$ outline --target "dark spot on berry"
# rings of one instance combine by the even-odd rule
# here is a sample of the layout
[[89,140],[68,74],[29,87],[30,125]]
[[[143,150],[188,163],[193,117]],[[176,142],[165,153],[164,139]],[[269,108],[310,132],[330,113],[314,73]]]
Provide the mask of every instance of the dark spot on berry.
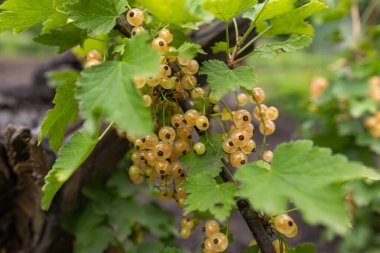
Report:
[[140,156],[140,160],[144,160],[144,156]]
[[246,162],[247,161],[243,160],[240,162],[242,165],[246,163]]
[[169,68],[166,64],[164,67],[165,70],[168,70]]
[[166,139],[170,139],[171,136],[168,132],[165,136]]
[[215,203],[214,206],[216,207],[221,208],[225,205],[224,204],[219,202],[220,203]]
[[244,140],[244,135],[239,135],[239,140],[242,141]]
[[203,123],[203,127],[207,127],[209,125],[207,123]]
[[170,61],[170,59],[168,58],[166,58],[166,62],[169,63]]
[[177,123],[174,124],[175,127],[179,127],[179,124]]
[[137,151],[141,149],[140,148],[139,146],[136,146],[136,149]]
[[167,196],[168,194],[169,193],[165,192],[164,191],[163,196]]
[[181,154],[185,155],[187,151],[185,150],[181,152],[183,153]]
[[250,120],[249,119],[249,118],[246,114],[244,117],[243,115],[243,120],[246,121]]
[[136,35],[136,32],[134,31],[133,30],[132,35]]
[[204,233],[206,230],[206,229],[203,225],[202,230]]
[[160,180],[162,180],[166,179],[165,178],[164,174],[163,176],[162,174],[160,178],[162,179]]
[[205,243],[202,243],[201,247],[204,249],[205,247]]
[[160,41],[159,44],[160,47],[163,47],[164,46],[164,42],[162,41]]
[[189,134],[188,139],[192,139],[192,136],[190,135]]
[[129,16],[132,17],[134,17],[135,13],[133,12],[134,11],[130,12]]
[[159,156],[163,156],[164,152],[163,154],[163,151],[158,151],[157,154]]
[[146,138],[143,138],[141,139],[144,144],[146,142]]
[[[186,124],[187,124],[187,123],[186,119],[183,119],[183,123]],[[178,78],[177,77],[177,79],[178,79]]]
[[183,179],[185,176],[185,174],[183,173],[180,175]]
[[228,142],[229,146],[232,146],[230,147],[234,146],[233,142],[229,142],[229,144]]
[[219,242],[219,240],[218,239],[214,239],[213,242],[214,244],[218,244]]
[[169,161],[167,162],[171,163],[171,159],[169,158],[167,158],[166,161]]
[[178,174],[181,174],[182,173],[182,169],[178,169]]
[[160,170],[160,174],[162,175],[166,172],[164,170]]
[[293,226],[293,222],[289,220],[288,223],[289,226]]
[[255,152],[256,150],[256,148],[254,148],[253,147],[252,152]]

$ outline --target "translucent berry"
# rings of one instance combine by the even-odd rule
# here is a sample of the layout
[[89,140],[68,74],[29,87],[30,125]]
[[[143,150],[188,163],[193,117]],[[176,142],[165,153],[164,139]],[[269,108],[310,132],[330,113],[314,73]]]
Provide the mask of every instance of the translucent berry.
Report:
[[157,135],[156,134],[152,134],[145,137],[145,144],[146,148],[150,149],[154,149],[157,144],[159,140]]
[[252,123],[248,123],[250,124],[247,124],[243,126],[240,128],[243,132],[243,133],[247,135],[248,138],[251,138],[253,136],[254,132],[254,125]]
[[250,139],[249,139],[248,143],[245,146],[241,147],[241,151],[246,154],[250,154],[255,151],[256,147],[256,142],[254,140]]
[[248,96],[244,93],[240,93],[239,95],[238,93],[237,99],[237,103],[239,106],[243,106],[247,105],[249,100]]
[[148,77],[146,81],[147,85],[151,87],[155,87],[159,85],[160,83],[160,78],[156,77],[151,77],[153,76],[149,77]]
[[159,134],[159,138],[163,141],[167,142],[171,142],[174,141],[176,134],[174,128],[170,127],[167,126],[160,129]]
[[220,227],[218,223],[214,220],[207,220],[205,223],[204,227],[204,231],[209,238],[213,236],[215,234],[220,232]]
[[152,103],[152,99],[151,96],[147,95],[144,95],[143,98],[144,106],[146,107],[150,107]]
[[126,17],[128,23],[133,26],[139,26],[143,23],[144,19],[144,14],[142,10],[135,8],[128,10]]
[[222,146],[223,150],[227,153],[233,153],[237,151],[238,149],[238,147],[234,145],[234,144],[230,138],[229,138],[224,141]]
[[273,152],[271,151],[265,151],[263,154],[263,160],[269,163],[271,163],[273,158]]
[[185,198],[187,195],[186,191],[182,188],[180,187],[176,187],[175,192],[177,197],[180,198]]
[[181,224],[182,228],[192,229],[194,226],[195,223],[194,220],[195,219],[184,217],[181,220]]
[[157,52],[162,53],[166,52],[168,49],[167,42],[161,38],[159,37],[154,39],[153,39],[151,43],[152,46]]
[[191,60],[186,66],[186,71],[187,73],[192,75],[196,74],[199,70],[199,63],[195,60]]
[[102,60],[102,55],[96,50],[92,50],[88,52],[87,57],[87,61],[93,60],[100,61]]
[[214,249],[219,252],[222,252],[226,250],[228,246],[228,239],[226,235],[222,233],[214,233],[210,238],[214,246]]
[[168,200],[173,199],[174,193],[174,191],[170,189],[164,189],[160,191],[160,198],[163,200]]
[[190,146],[188,140],[184,139],[178,139],[174,144],[174,150],[177,154],[184,155],[190,150]]
[[210,123],[207,117],[202,115],[200,116],[198,116],[196,120],[196,126],[199,130],[204,131],[205,131],[209,128],[210,124]]
[[172,72],[170,67],[168,66],[170,65],[165,64],[161,64],[160,67],[160,73],[159,71],[160,77],[165,78],[171,75],[171,71]]
[[280,241],[281,240],[277,239],[272,242],[272,243],[275,249],[276,253],[286,253],[286,247],[285,242],[281,241],[281,244]]
[[136,149],[136,150],[140,150],[145,148],[145,143],[141,140],[143,139],[136,139],[135,143],[134,141],[134,145]]
[[201,87],[197,87],[195,88],[191,91],[191,95],[192,99],[196,99],[201,97],[204,96],[205,92],[203,88]]
[[175,162],[171,164],[170,168],[171,174],[175,176],[176,177],[180,177],[184,172],[184,170],[182,166],[179,162]]
[[133,166],[130,167],[128,171],[129,176],[132,177],[142,174],[141,173],[140,167],[139,169],[138,167],[133,165]]
[[177,129],[177,134],[178,138],[183,139],[192,139],[193,128],[191,126],[187,125],[186,126],[182,126]]
[[182,239],[186,239],[190,237],[191,233],[191,230],[190,229],[182,228],[181,228],[179,232],[180,236]]
[[86,68],[90,68],[94,66],[102,64],[101,63],[101,61],[93,59],[91,60],[90,60],[86,62],[84,67]]
[[144,77],[134,77],[133,80],[136,88],[139,89],[143,88],[145,86],[146,82],[146,78]]
[[236,151],[230,155],[230,161],[231,165],[237,168],[247,163],[247,155],[240,151]]
[[267,119],[272,120],[272,121],[277,119],[279,115],[278,109],[275,107],[272,106],[268,108],[265,113]]
[[165,160],[170,157],[172,151],[172,147],[170,143],[160,141],[162,142],[158,142],[154,149],[155,154],[156,153],[158,161],[159,160]]
[[203,253],[215,253],[218,252],[214,250],[214,246],[212,240],[209,238],[207,238],[202,244]]
[[[177,60],[177,56],[167,56],[166,58],[167,62],[173,62]],[[176,48],[172,46],[171,46],[168,48],[168,52],[175,52],[176,50]]]
[[134,36],[144,31],[145,29],[141,26],[137,26],[133,28],[131,32],[133,36]]
[[188,65],[191,60],[185,58],[180,56],[178,56],[178,62],[179,64],[184,66]]
[[251,114],[246,110],[237,110],[233,115],[233,120],[236,126],[239,127],[240,127],[247,124],[251,123]]
[[180,114],[174,114],[171,118],[171,123],[173,127],[177,128],[183,126],[187,125],[186,124],[186,121],[184,115]]
[[157,157],[156,153],[151,150],[147,152],[145,156],[145,158],[147,162],[150,166],[155,166],[157,161]]
[[186,112],[184,115],[185,119],[187,124],[191,126],[195,126],[197,118],[198,118],[199,114],[199,112],[193,109],[191,109],[187,111]]
[[206,146],[202,143],[200,142],[198,142],[194,144],[193,148],[196,154],[200,155],[204,154],[206,150]]
[[281,233],[288,237],[294,237],[297,235],[298,229],[297,225],[294,221],[289,215],[283,214],[281,215],[279,215],[274,218],[274,224],[276,229]]
[[174,89],[176,83],[174,79],[169,77],[165,78],[162,78],[161,81],[161,87],[163,87],[165,89]]
[[167,44],[168,42],[168,44],[172,42],[173,38],[173,34],[171,33],[169,29],[164,28],[159,31],[159,37],[163,39]]
[[265,94],[264,90],[258,87],[254,88],[252,93],[253,95],[253,100],[258,103],[262,103],[263,102],[265,98]]
[[144,176],[142,175],[135,175],[137,176],[130,177],[130,181],[131,179],[132,183],[137,184],[139,184],[143,182],[144,180]]
[[135,162],[139,160],[139,151],[135,151],[137,152],[133,152],[131,155],[131,159],[134,163]]
[[191,75],[186,75],[181,78],[181,84],[183,88],[183,89],[188,90],[190,90],[194,88],[197,83],[197,80],[195,76]]
[[239,147],[243,147],[246,146],[249,140],[247,133],[239,129],[237,129],[231,133],[231,140],[235,146]]
[[276,127],[273,121],[269,120],[265,120],[265,125],[261,122],[259,126],[259,129],[262,134],[268,136],[274,133],[276,128]]
[[[262,116],[264,119],[266,115],[266,109],[267,111],[268,107],[262,104],[259,108],[259,106],[256,106],[253,113],[254,117],[258,120],[261,120]],[[260,109],[261,107],[261,111]]]
[[160,175],[164,175],[168,173],[170,165],[170,163],[168,161],[164,160],[160,161],[157,161],[156,165],[155,163],[155,168],[156,172]]

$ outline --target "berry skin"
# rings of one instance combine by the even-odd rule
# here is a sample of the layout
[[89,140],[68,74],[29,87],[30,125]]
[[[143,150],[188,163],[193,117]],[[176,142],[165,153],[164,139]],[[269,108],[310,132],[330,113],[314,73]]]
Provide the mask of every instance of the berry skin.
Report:
[[201,155],[203,155],[205,153],[206,149],[206,148],[204,144],[200,142],[198,142],[194,144],[193,148],[196,154]]
[[144,95],[143,98],[144,106],[146,107],[150,107],[152,103],[152,99],[151,96],[147,95]]
[[177,59],[179,64],[184,66],[188,65],[191,60],[185,58],[180,56],[179,55]]
[[152,40],[151,44],[152,46],[157,52],[162,53],[166,52],[168,49],[167,42],[161,38],[156,38]]
[[144,31],[145,29],[141,26],[137,26],[133,28],[131,32],[133,36],[135,36],[140,33]]
[[93,59],[91,60],[90,60],[86,62],[84,67],[86,68],[90,68],[94,66],[100,65],[101,63],[101,61]]
[[250,154],[255,151],[256,147],[256,142],[254,140],[250,139],[247,144],[248,145],[246,145],[243,147],[241,147],[241,151],[246,154]]
[[[166,59],[167,62],[173,62],[177,60],[177,56],[167,56]],[[176,48],[172,46],[171,45],[168,49],[168,52],[175,52],[176,50]]]
[[240,151],[236,151],[230,155],[230,161],[231,165],[237,168],[247,163],[247,155]]
[[195,223],[194,220],[194,219],[183,217],[181,220],[181,224],[182,228],[191,229],[193,228]]
[[191,110],[186,111],[185,115],[184,115],[186,122],[189,126],[195,126],[196,124],[197,119],[199,115],[199,112],[193,109],[189,109]]
[[156,172],[160,175],[164,175],[168,173],[170,165],[170,163],[168,161],[164,160],[163,161],[159,161],[155,164],[155,168]]
[[215,234],[220,232],[220,227],[218,223],[214,220],[207,220],[204,226],[204,231],[209,238],[213,236]]
[[[276,253],[286,253],[286,246],[284,242],[282,240],[282,245],[281,247],[280,241],[281,240],[277,239],[272,242],[272,243],[275,249]],[[281,250],[282,248],[282,252]]]
[[195,60],[191,60],[186,66],[186,71],[187,73],[192,75],[196,74],[199,70],[199,63]]
[[133,165],[133,166],[130,167],[128,171],[128,173],[130,177],[134,177],[140,175],[141,173],[140,167],[139,169],[138,167]]
[[283,215],[279,215],[274,218],[274,223],[275,227],[278,231],[286,236],[291,238],[296,236],[298,232],[298,228],[297,225],[291,217],[285,214],[281,214]]
[[133,81],[134,83],[136,88],[139,89],[143,88],[145,86],[146,82],[146,78],[142,77],[135,77],[134,79],[133,77]]
[[165,64],[161,64],[160,69],[160,77],[165,78],[171,75],[172,72],[170,67],[169,66]]
[[159,37],[165,41],[165,42],[169,44],[170,43],[173,41],[173,35],[170,31],[169,29],[164,28],[159,31]]
[[143,182],[144,180],[144,176],[140,175],[136,175],[138,176],[130,177],[130,180],[133,182],[131,183],[138,184],[139,184]]
[[173,127],[177,128],[183,126],[187,125],[186,124],[186,121],[184,115],[180,114],[174,114],[171,118],[171,123]]
[[164,78],[162,79],[161,80],[161,87],[163,87],[165,89],[174,89],[176,84],[175,80],[172,78]]
[[157,155],[151,150],[147,152],[145,156],[145,158],[147,162],[150,166],[155,166],[157,162]]
[[245,135],[249,138],[253,138],[252,137],[254,133],[254,125],[251,123],[248,124],[243,126],[242,125],[241,129]]
[[246,146],[249,140],[247,133],[239,129],[235,130],[231,133],[231,140],[235,146],[239,147],[243,147]]
[[273,134],[275,131],[276,127],[273,121],[269,120],[266,120],[265,123],[265,125],[261,122],[259,126],[259,131],[260,129],[261,134],[268,136]]
[[236,126],[239,127],[243,126],[247,124],[251,123],[252,117],[251,119],[251,114],[246,110],[238,110],[240,111],[236,111],[233,115],[233,120]]
[[236,152],[238,149],[238,147],[234,145],[234,144],[230,138],[229,138],[227,139],[223,142],[223,143],[222,147],[224,151],[224,152],[232,154],[230,153],[232,153]]
[[265,94],[264,90],[258,87],[254,88],[252,93],[253,95],[253,100],[256,102],[261,104],[264,100],[265,98]]
[[177,154],[181,155],[185,155],[190,149],[190,147],[189,142],[185,139],[180,139],[176,141],[174,145],[174,150]]
[[271,163],[273,158],[273,152],[271,151],[265,151],[263,154],[263,160],[269,163]]
[[135,139],[134,145],[136,149],[136,150],[140,150],[145,148],[145,143],[141,140],[143,139],[137,139],[136,141]]
[[187,75],[189,76],[183,76],[181,79],[181,84],[183,88],[184,89],[186,90],[190,90],[194,88],[197,83],[197,81],[196,77],[192,75]]
[[265,119],[267,109],[269,108],[263,104],[260,107],[261,107],[261,112],[259,107],[259,106],[256,106],[253,112],[254,117],[258,120],[261,120],[262,116]]
[[134,9],[131,9],[127,12],[126,17],[128,23],[133,26],[139,26],[143,23],[144,19],[144,14],[142,10],[136,8],[132,8]]
[[158,142],[154,149],[155,154],[157,155],[157,159],[160,160],[165,160],[170,157],[172,151],[172,147],[170,143],[160,141],[162,142]]
[[208,118],[206,116],[200,115],[202,116],[198,116],[196,120],[196,126],[199,130],[204,131],[206,131],[209,127],[210,124]]
[[157,144],[159,140],[158,141],[158,136],[156,134],[152,134],[145,137],[145,144],[146,148],[150,149],[154,149]]
[[189,230],[191,229],[181,228],[179,232],[179,234],[182,239],[186,239],[190,237],[191,234],[191,230]]
[[177,135],[179,139],[190,140],[192,139],[193,128],[191,126],[187,125],[185,126],[179,127],[177,130]]
[[102,55],[96,50],[92,50],[88,52],[87,57],[87,61],[93,60],[100,61],[102,60]]
[[218,252],[214,250],[214,246],[211,239],[209,238],[207,238],[202,244],[203,253],[213,253]]
[[247,105],[249,100],[248,96],[244,93],[240,93],[239,95],[238,93],[237,99],[237,103],[239,106],[243,106]]
[[184,170],[182,166],[179,162],[175,162],[171,164],[170,168],[171,174],[175,176],[176,177],[182,176],[180,175],[184,173]]
[[200,87],[196,87],[196,88],[192,90],[191,95],[192,99],[196,99],[204,96],[205,92],[203,88]]
[[275,107],[272,106],[268,108],[265,113],[267,115],[265,115],[267,119],[272,120],[272,121],[277,119],[279,115],[278,109]]
[[156,77],[148,77],[146,81],[147,85],[151,87],[155,87],[159,85],[160,83],[160,78]]
[[226,250],[228,246],[228,239],[226,235],[222,233],[214,233],[210,238],[214,246],[214,249],[218,252],[222,252]]

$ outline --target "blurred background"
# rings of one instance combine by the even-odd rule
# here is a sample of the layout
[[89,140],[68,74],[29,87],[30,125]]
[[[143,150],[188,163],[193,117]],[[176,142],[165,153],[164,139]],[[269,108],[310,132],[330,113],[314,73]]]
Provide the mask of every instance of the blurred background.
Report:
[[[247,60],[255,66],[259,85],[266,90],[268,103],[279,108],[281,117],[278,124],[278,132],[268,139],[272,145],[293,139],[312,138],[318,145],[332,148],[334,152],[346,154],[349,159],[358,161],[372,167],[380,168],[380,52],[380,0],[327,0],[330,8],[311,20],[315,26],[315,38],[311,48],[294,53],[282,55],[275,59],[265,59],[253,57]],[[32,40],[38,35],[36,30],[31,29],[15,37],[11,32],[0,33],[0,130],[4,130],[8,124],[22,125],[31,129],[33,134],[37,134],[39,126],[46,112],[51,106],[51,102],[54,92],[46,78],[48,69],[76,65],[75,60],[71,54],[67,53],[57,59],[55,49],[41,46]],[[368,185],[363,183],[350,185],[360,193],[355,196],[348,196],[354,228],[346,237],[338,237],[331,232],[321,227],[311,227],[303,223],[298,214],[296,219],[300,224],[300,233],[294,242],[314,242],[318,244],[318,252],[333,253],[380,253],[380,185]],[[249,238],[249,231],[240,230],[242,221],[235,217],[237,224],[232,230],[242,234],[236,241],[237,247]],[[170,209],[174,207],[165,205]],[[267,38],[263,40],[274,40]]]

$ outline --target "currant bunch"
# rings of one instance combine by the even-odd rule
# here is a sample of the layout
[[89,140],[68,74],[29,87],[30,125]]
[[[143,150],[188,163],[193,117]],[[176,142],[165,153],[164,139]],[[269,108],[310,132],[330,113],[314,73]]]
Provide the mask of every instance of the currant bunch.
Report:
[[207,237],[202,244],[202,248],[204,253],[211,253],[222,252],[226,250],[228,246],[229,240],[228,242],[228,237],[224,234],[220,232],[220,225],[214,220],[207,220],[203,228],[204,231]]
[[380,111],[377,111],[373,116],[366,118],[365,123],[365,125],[368,129],[372,137],[376,138],[380,138]]
[[[284,241],[277,239],[276,239],[272,241],[273,246],[276,252],[277,253],[286,253],[286,245]],[[249,244],[250,247],[253,246],[257,245],[257,241],[256,240],[252,240]],[[258,253],[261,253],[261,250],[259,250]]]
[[179,231],[179,234],[182,239],[186,239],[189,238],[195,225],[195,219],[186,217],[183,217],[181,220],[181,227]]

